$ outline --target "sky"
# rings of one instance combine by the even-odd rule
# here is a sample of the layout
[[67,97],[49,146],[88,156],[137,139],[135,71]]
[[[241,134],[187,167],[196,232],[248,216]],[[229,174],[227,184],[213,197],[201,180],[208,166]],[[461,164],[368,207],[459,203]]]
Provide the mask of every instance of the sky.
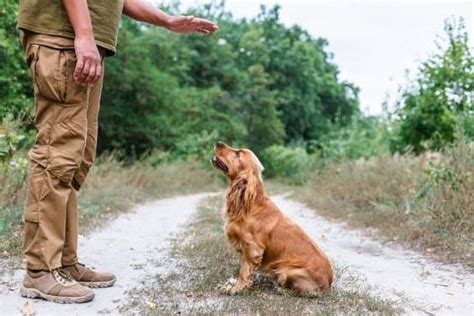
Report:
[[[269,6],[281,4],[281,20],[287,25],[299,24],[314,36],[327,38],[329,44],[328,51],[334,53],[333,62],[339,66],[340,78],[354,83],[361,89],[360,96],[361,108],[365,114],[381,114],[384,100],[388,100],[390,105],[393,102],[399,87],[407,84],[406,70],[409,70],[412,76],[416,73],[417,65],[435,50],[435,39],[443,33],[443,24],[445,19],[452,16],[463,16],[473,46],[473,23],[474,7],[471,1],[458,1],[400,0],[396,1],[372,0],[330,0],[226,0],[226,7],[236,17],[253,17],[257,15],[261,4]],[[181,0],[183,8],[209,2],[200,0]]]

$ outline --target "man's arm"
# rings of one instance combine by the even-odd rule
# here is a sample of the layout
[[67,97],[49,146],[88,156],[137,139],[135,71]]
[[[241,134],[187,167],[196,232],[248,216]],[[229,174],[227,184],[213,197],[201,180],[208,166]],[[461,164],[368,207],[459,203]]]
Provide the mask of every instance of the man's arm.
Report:
[[75,33],[75,39],[74,44],[77,61],[74,73],[74,78],[77,83],[85,85],[88,84],[93,84],[99,79],[102,74],[101,56],[100,55],[94,38],[92,25],[89,10],[87,4],[87,0],[62,0]]
[[128,16],[134,19],[155,25],[164,27],[174,32],[183,33],[187,33],[198,32],[208,34],[216,31],[218,27],[215,23],[208,20],[191,16],[170,16],[161,10],[150,5],[143,1],[131,0],[125,0],[124,5],[123,13]]

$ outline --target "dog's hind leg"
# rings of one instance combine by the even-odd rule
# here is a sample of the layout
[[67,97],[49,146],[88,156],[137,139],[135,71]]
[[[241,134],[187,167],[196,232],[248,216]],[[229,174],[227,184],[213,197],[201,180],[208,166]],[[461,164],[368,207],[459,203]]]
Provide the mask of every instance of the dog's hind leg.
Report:
[[303,269],[298,269],[290,272],[286,275],[284,286],[293,290],[302,296],[306,296],[317,297],[321,295],[321,293],[325,291],[324,287],[318,281],[313,279],[307,271]]
[[290,278],[289,283],[290,281],[292,285],[288,286],[299,294],[303,296],[318,297],[320,296],[322,292],[318,284],[317,284],[312,280],[308,278],[302,277],[297,277],[293,278]]

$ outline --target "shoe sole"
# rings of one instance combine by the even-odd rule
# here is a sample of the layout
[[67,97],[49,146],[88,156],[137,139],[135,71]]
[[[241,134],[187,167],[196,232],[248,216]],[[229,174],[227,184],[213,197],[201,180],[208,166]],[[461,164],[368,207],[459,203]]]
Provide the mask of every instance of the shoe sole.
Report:
[[86,286],[90,288],[104,288],[111,287],[115,284],[116,280],[117,279],[114,279],[110,281],[92,282],[85,282],[79,281],[78,283],[84,286]]
[[85,303],[93,300],[95,296],[94,292],[81,297],[69,297],[49,295],[42,292],[37,289],[32,288],[28,288],[22,287],[20,291],[21,296],[34,299],[37,298],[43,299],[47,301],[56,303],[65,304],[72,304]]

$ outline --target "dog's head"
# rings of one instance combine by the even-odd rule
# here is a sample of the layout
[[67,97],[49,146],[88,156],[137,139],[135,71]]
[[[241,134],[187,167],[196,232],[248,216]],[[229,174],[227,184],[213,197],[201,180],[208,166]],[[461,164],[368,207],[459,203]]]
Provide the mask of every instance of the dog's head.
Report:
[[222,171],[228,178],[232,180],[236,179],[239,175],[251,173],[261,180],[261,175],[264,169],[263,166],[257,157],[251,150],[242,148],[240,149],[231,147],[223,142],[218,142],[214,147],[215,155],[211,161],[214,166]]
[[215,155],[211,161],[214,166],[222,171],[230,179],[230,183],[227,195],[227,205],[228,213],[234,216],[248,212],[259,194],[263,192],[262,178],[263,166],[255,154],[251,150],[234,148],[222,142],[218,142],[215,147]]

